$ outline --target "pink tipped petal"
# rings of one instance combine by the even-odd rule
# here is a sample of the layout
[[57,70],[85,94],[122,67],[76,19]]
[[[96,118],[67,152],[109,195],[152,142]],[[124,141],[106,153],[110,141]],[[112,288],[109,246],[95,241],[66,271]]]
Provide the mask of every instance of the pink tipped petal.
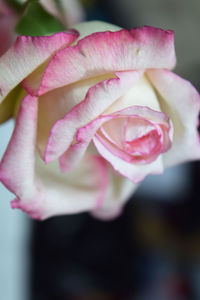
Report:
[[154,174],[158,174],[163,172],[163,166],[161,157],[159,157],[153,162],[149,164],[140,165],[136,165],[128,162],[115,155],[115,153],[112,153],[99,139],[97,135],[93,137],[93,141],[97,149],[101,156],[105,159],[112,165],[114,169],[122,175],[128,178],[135,183],[137,183],[144,179],[146,175],[153,173]]
[[35,144],[37,121],[37,98],[27,95],[22,101],[20,109],[17,118],[15,128],[13,134],[6,151],[1,162],[0,167],[0,178],[7,188],[14,193],[19,197],[27,197],[31,196],[34,192],[34,166]]
[[107,166],[105,162],[102,158],[98,157],[89,156],[85,158],[76,170],[65,174],[61,173],[57,162],[45,165],[38,155],[36,156],[35,177],[35,182],[36,182],[34,195],[29,195],[25,198],[17,198],[12,203],[12,208],[19,208],[23,210],[33,218],[42,220],[52,216],[57,215],[77,213],[85,211],[89,211],[100,208],[102,204],[107,198],[107,193],[108,185],[112,186],[108,181],[107,170]]
[[68,171],[76,167],[77,167],[84,155],[92,139],[96,132],[99,128],[105,121],[110,119],[110,116],[106,116],[104,117],[100,117],[83,127],[79,128],[76,134],[76,142],[71,145],[70,146],[59,159],[60,163],[61,170],[64,172]]
[[[61,170],[64,172],[68,171],[76,167],[77,167],[84,155],[92,139],[98,130],[102,125],[102,124],[111,119],[113,120],[114,116],[101,116],[85,126],[80,128],[77,132],[75,140],[77,141],[71,145],[70,146],[59,159],[60,163]],[[115,151],[119,157],[123,157],[125,160],[130,161],[131,159],[130,155],[126,155],[126,154],[115,147],[110,145],[110,143],[109,142],[107,146],[112,147],[112,151]]]
[[45,152],[45,161],[48,162],[54,160],[64,153],[69,147],[73,140],[75,134],[78,128],[82,127],[90,122],[95,118],[102,114],[104,110],[129,89],[141,76],[143,72],[131,71],[125,72],[116,72],[117,78],[113,78],[102,82],[90,88],[85,98],[81,103],[77,105],[62,119],[57,122],[52,129],[48,140]]
[[[54,215],[58,215],[76,213],[92,210],[101,206],[101,203],[105,200],[108,185],[107,168],[106,164],[101,157],[86,156],[77,169],[65,174],[61,173],[57,161],[47,165],[37,157],[36,166],[36,174],[38,182],[38,186],[40,186],[40,190],[39,196],[41,203],[38,203],[38,208],[41,212],[41,218],[44,219]],[[27,203],[27,207],[31,204]]]
[[[96,76],[100,74],[108,73],[116,71],[138,70],[150,68],[173,68],[175,64],[175,56],[173,34],[171,31],[165,31],[161,29],[157,29],[152,27],[145,27],[141,28],[138,28],[128,31],[124,29],[116,32],[98,32],[90,35],[78,41],[76,45],[72,47],[68,47],[57,52],[46,69],[38,93],[40,95],[48,91],[92,76]],[[89,22],[87,26],[93,26]]]
[[0,103],[6,95],[17,85],[32,72],[43,63],[58,50],[72,43],[77,39],[78,35],[76,32],[67,33],[61,32],[62,33],[57,33],[51,36],[34,37],[28,36],[22,36],[18,37],[16,41],[12,47],[0,58],[0,67],[1,71],[0,76]]
[[148,120],[153,122],[157,124],[161,123],[167,126],[168,126],[169,118],[167,114],[166,113],[154,110],[146,106],[134,105],[131,106],[126,108],[119,111],[117,111],[112,115],[128,116],[126,117],[133,116],[140,117]]
[[169,166],[186,161],[200,158],[200,142],[197,129],[198,123],[198,117],[200,109],[200,96],[196,89],[192,86],[190,82],[167,70],[149,70],[148,75],[152,83],[156,88],[160,102],[161,109],[168,114],[172,121],[174,129],[173,141],[171,149],[164,155],[163,161],[165,166]]

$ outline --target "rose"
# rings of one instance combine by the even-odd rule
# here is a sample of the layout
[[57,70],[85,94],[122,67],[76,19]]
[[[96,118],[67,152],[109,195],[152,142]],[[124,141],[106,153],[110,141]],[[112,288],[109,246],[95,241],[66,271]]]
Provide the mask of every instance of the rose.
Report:
[[[5,110],[9,116],[11,101],[15,101],[16,124],[14,132],[0,167],[0,179],[17,197],[11,206],[22,208],[33,217],[43,219],[52,215],[89,210],[99,216],[112,216],[119,212],[124,202],[137,185],[148,173],[162,173],[165,167],[200,157],[200,149],[197,125],[200,102],[199,94],[189,82],[169,71],[175,64],[175,57],[172,32],[148,27],[133,29],[129,31],[102,22],[87,22],[74,27],[80,34],[78,42],[77,32],[61,33],[50,37],[30,38],[21,37],[14,46],[0,60],[1,75],[0,80],[1,93],[3,102],[1,106],[2,117]],[[119,173],[132,180],[134,184],[111,170],[111,166]],[[36,148],[47,165],[35,154]],[[11,90],[20,83],[23,88],[17,87]]]

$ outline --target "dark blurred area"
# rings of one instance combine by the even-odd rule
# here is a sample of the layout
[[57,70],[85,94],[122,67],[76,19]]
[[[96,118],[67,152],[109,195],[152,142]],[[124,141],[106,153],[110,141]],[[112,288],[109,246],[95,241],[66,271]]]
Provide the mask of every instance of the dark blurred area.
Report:
[[198,180],[200,173],[196,164],[191,164],[191,169],[194,180],[192,185],[186,194],[180,199],[173,198],[174,202],[168,203],[156,200],[150,195],[147,200],[142,198],[136,193],[126,206],[123,213],[118,219],[108,222],[103,222],[95,219],[86,214],[53,218],[41,223],[34,222],[33,230],[32,253],[33,257],[32,264],[32,299],[64,300],[87,299],[91,300],[108,299],[167,300],[199,299],[200,277],[200,232],[199,209],[198,201],[200,197]]
[[[185,164],[179,173],[175,167],[168,175],[163,175],[159,181],[157,176],[151,176],[150,189],[145,181],[126,206],[123,213],[118,219],[106,222],[97,220],[87,214],[83,214],[51,218],[43,222],[32,222],[32,230],[31,252],[32,256],[31,267],[31,300],[154,300],[200,300],[200,220],[199,216],[200,184],[200,162]],[[127,28],[145,25],[150,25],[167,29],[174,29],[178,62],[177,72],[191,81],[198,89],[200,69],[198,32],[200,27],[200,3],[194,0],[189,2],[181,0],[156,0],[146,1],[142,0],[96,1],[83,1],[87,12],[88,20],[94,19],[103,20]],[[172,174],[179,176],[181,184],[173,185],[167,181],[166,176],[170,178]],[[164,190],[161,184],[165,185]]]

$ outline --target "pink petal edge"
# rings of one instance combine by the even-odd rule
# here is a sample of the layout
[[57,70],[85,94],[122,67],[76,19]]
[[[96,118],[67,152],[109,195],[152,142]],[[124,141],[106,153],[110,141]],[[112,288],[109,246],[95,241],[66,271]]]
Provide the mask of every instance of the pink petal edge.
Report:
[[0,102],[5,98],[7,94],[25,78],[38,67],[57,51],[65,46],[69,45],[77,39],[78,35],[77,31],[70,31],[70,33],[64,32],[57,33],[51,36],[34,37],[28,36],[19,36],[14,44],[5,54],[0,57],[0,67],[1,71],[0,76]]
[[33,81],[35,82],[34,78],[28,81],[26,85],[27,90],[34,90],[34,94],[41,95],[53,89],[93,76],[117,71],[142,70],[149,68],[166,68],[170,69],[175,66],[176,60],[174,47],[173,32],[146,26],[141,28],[132,29],[129,31],[124,29],[114,32],[107,31],[94,33],[78,41],[78,43],[74,46],[62,49],[56,53],[48,65],[44,73],[41,83],[34,87],[31,86]]
[[162,110],[168,114],[173,124],[174,130],[173,141],[171,149],[163,155],[163,162],[166,167],[172,166],[176,164],[188,161],[200,159],[200,137],[197,128],[199,123],[200,101],[200,95],[198,92],[190,82],[173,73],[168,70],[148,70],[147,74],[150,80],[156,89],[159,95],[161,95],[160,103]]

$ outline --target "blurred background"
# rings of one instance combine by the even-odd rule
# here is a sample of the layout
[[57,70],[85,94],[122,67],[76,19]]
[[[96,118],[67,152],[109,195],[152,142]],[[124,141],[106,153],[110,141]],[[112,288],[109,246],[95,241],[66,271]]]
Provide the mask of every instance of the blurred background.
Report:
[[[1,222],[0,231],[0,299],[11,300],[125,300],[200,300],[200,220],[199,216],[200,184],[200,162],[186,164],[168,169],[163,175],[147,177],[125,207],[123,214],[116,220],[104,222],[95,219],[86,213],[69,216],[55,217],[43,222],[32,221],[21,212],[16,210],[11,211],[9,203],[13,196],[1,185],[0,195],[1,201],[0,218]],[[199,37],[200,23],[200,0],[98,0],[82,0],[80,3],[85,11],[84,18],[88,20],[103,20],[126,28],[147,25],[175,30],[175,43],[178,60],[176,72],[193,83],[199,90],[200,58],[200,41]],[[0,150],[2,155],[11,134],[13,124],[9,121],[2,126],[0,132]]]

